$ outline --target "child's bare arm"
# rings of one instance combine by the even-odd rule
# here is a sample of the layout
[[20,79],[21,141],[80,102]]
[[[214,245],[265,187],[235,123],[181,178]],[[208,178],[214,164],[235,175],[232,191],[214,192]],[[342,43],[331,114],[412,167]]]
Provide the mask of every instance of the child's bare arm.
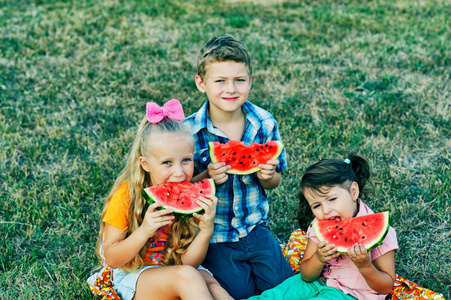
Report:
[[138,254],[149,238],[153,236],[159,228],[169,224],[173,221],[174,216],[168,215],[173,212],[170,209],[158,210],[155,209],[162,204],[153,203],[147,210],[143,223],[140,227],[127,237],[125,232],[109,224],[105,224],[103,245],[104,247],[104,256],[107,264],[113,268],[121,267],[129,262]]
[[311,282],[315,280],[319,277],[326,262],[339,256],[340,254],[336,252],[336,249],[334,245],[323,242],[316,244],[313,240],[309,238],[308,244],[301,263],[300,266],[300,270],[303,280],[307,282]]
[[390,251],[371,262],[370,253],[362,246],[356,245],[348,250],[348,254],[352,261],[358,268],[360,272],[365,279],[367,283],[372,289],[381,294],[388,294],[392,290],[395,279],[394,251]]
[[281,180],[281,173],[276,171],[276,168],[280,161],[276,160],[270,160],[266,164],[262,164],[259,166],[261,170],[257,172],[257,176],[259,179],[260,183],[264,189],[271,189],[275,188],[280,184]]
[[199,232],[186,251],[182,256],[182,260],[183,264],[187,264],[197,268],[202,262],[205,257],[214,228],[214,219],[216,212],[216,207],[218,199],[216,196],[211,195],[207,195],[206,198],[200,198],[197,202],[204,210],[204,214],[194,214],[194,217],[199,220]]

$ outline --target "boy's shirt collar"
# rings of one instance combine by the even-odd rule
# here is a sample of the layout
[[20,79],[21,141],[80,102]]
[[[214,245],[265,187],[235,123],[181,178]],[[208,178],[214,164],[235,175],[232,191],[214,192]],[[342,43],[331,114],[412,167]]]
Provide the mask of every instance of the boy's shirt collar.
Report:
[[[195,134],[201,130],[205,128],[211,133],[229,139],[223,132],[216,128],[214,126],[209,117],[208,110],[209,101],[207,100],[195,115],[195,120],[194,124],[192,128],[192,133]],[[250,102],[246,101],[241,107],[244,113],[246,120],[246,127],[251,124],[252,128],[251,132],[246,129],[244,131],[245,134],[247,132],[246,136],[243,135],[242,139],[245,143],[248,138],[252,139],[257,133],[261,126],[261,121],[258,115]]]

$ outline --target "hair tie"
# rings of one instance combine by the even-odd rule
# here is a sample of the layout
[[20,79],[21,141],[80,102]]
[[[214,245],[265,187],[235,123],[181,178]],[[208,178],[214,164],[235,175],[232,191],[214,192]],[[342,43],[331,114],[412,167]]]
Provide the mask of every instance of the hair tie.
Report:
[[172,99],[163,105],[163,107],[159,107],[158,104],[152,102],[148,102],[146,106],[146,115],[149,122],[153,123],[157,123],[166,117],[171,119],[178,120],[184,120],[185,118],[182,106],[178,99]]
[[343,161],[347,164],[350,165],[351,161],[347,158]]

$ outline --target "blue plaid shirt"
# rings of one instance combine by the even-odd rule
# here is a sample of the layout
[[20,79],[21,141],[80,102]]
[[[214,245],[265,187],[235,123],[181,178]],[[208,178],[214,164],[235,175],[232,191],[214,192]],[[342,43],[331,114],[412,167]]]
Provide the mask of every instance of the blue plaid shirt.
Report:
[[[258,176],[254,173],[249,175],[240,175],[228,174],[228,180],[224,183],[216,186],[216,195],[219,199],[216,213],[214,231],[211,241],[212,243],[229,242],[235,242],[244,237],[257,225],[262,223],[267,224],[268,220],[269,205],[267,196],[259,181]],[[204,171],[211,162],[208,150],[208,143],[215,141],[223,143],[229,141],[228,137],[213,125],[208,115],[208,100],[199,111],[186,118],[184,122],[190,128],[195,140],[194,155],[195,175]],[[245,117],[245,128],[241,139],[247,146],[255,142],[259,144],[274,140],[281,140],[276,121],[270,113],[246,100],[242,107]],[[280,163],[276,168],[279,173],[287,168],[284,148],[278,159]]]

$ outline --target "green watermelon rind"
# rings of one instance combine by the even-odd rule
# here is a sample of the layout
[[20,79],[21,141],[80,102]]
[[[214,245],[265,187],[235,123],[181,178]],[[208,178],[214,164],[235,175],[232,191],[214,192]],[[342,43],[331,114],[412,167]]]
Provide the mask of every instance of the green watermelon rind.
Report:
[[[195,209],[189,210],[181,210],[164,204],[156,209],[161,210],[168,208],[174,209],[173,210],[171,214],[172,215],[184,218],[188,218],[192,217],[194,213],[199,213],[203,212],[203,208],[200,207]],[[153,193],[146,189],[142,189],[142,194],[143,196],[149,204],[150,205],[156,202],[157,198]],[[216,190],[214,180],[210,178],[207,178],[202,180],[207,180],[210,184],[212,190],[210,194],[215,196]]]
[[[386,217],[384,218],[385,222],[384,227],[384,231],[380,233],[378,237],[377,237],[367,244],[364,245],[367,250],[369,251],[374,249],[382,243],[386,236],[388,232],[390,227],[389,223],[390,217],[390,213],[387,211],[381,213]],[[318,221],[313,221],[312,223],[312,227],[317,237],[320,242],[325,241],[325,239],[323,235],[322,235],[318,226]],[[337,247],[337,252],[343,254],[347,254],[347,249],[349,248],[341,247]]]
[[[231,169],[226,171],[227,174],[246,175],[247,175],[260,171],[261,169],[260,167],[256,167],[245,171],[240,171]],[[214,154],[213,148],[214,149],[213,143],[215,142],[209,142],[208,145],[210,158],[211,158],[212,163],[216,163],[219,161],[218,160]],[[278,147],[278,152],[271,158],[268,160],[273,160],[278,158],[280,155],[282,151],[284,146],[283,145],[280,141],[273,141],[277,143]]]

